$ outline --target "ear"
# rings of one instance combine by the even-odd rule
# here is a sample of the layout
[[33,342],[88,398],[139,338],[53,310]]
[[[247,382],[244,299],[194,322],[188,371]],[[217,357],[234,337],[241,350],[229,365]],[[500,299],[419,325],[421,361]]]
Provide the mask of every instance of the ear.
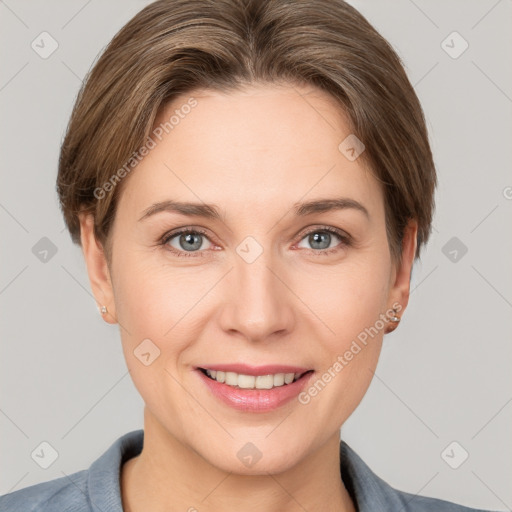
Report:
[[109,269],[102,245],[96,239],[94,232],[94,220],[91,214],[80,213],[79,216],[80,223],[81,243],[88,274],[92,291],[99,308],[102,306],[107,306],[107,313],[102,315],[105,321],[112,324],[117,323],[114,298],[112,283]]
[[[390,311],[395,305],[397,309],[397,316],[401,317],[408,304],[410,293],[410,284],[411,274],[417,246],[417,235],[418,225],[416,220],[410,220],[405,228],[402,243],[402,260],[400,265],[397,265],[392,274],[392,281],[389,293],[389,300],[388,307]],[[397,327],[397,323],[391,322],[386,333],[392,332]]]

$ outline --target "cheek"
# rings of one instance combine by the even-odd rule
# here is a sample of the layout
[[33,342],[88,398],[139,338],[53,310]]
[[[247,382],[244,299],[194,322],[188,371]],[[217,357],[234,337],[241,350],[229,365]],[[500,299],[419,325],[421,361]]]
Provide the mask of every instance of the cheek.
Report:
[[361,331],[374,325],[379,318],[379,314],[386,312],[388,296],[389,268],[386,264],[385,257],[381,260],[374,255],[368,255],[327,270],[323,269],[314,274],[310,273],[296,281],[296,288],[306,303],[316,315],[323,325],[318,333],[333,348],[342,349],[345,344],[357,336]]
[[194,273],[194,269],[183,269],[166,263],[164,258],[158,258],[153,254],[135,254],[129,259],[124,259],[120,265],[116,287],[116,307],[119,321],[126,323],[129,331],[135,331],[149,337],[151,335],[161,339],[182,318],[186,321],[184,317],[189,309],[196,303],[206,291],[208,282],[201,278],[201,272]]
[[[389,273],[386,258],[370,253],[346,264],[327,274],[318,274],[315,279],[308,279],[303,294],[308,289],[308,303],[321,320],[321,325],[315,329],[316,335],[315,357],[319,364],[318,380],[310,396],[304,396],[304,402],[311,400],[312,407],[318,407],[319,418],[334,411],[333,420],[341,424],[357,406],[367,390],[378,362],[384,332],[387,325],[380,316],[387,308]],[[321,401],[314,398],[321,395]]]
[[322,419],[328,418],[333,428],[341,426],[358,406],[368,389],[377,365],[382,345],[382,340],[386,324],[379,316],[386,310],[382,308],[384,294],[380,293],[375,281],[347,281],[340,285],[343,294],[337,298],[335,308],[331,303],[330,316],[326,312],[325,321],[332,331],[323,328],[324,334],[316,338],[315,358],[319,363],[316,377],[304,391],[300,399],[308,411],[308,418],[316,418],[310,428],[323,428],[321,424]]
[[[142,396],[155,395],[162,384],[162,379],[173,379],[167,372],[173,375],[178,375],[182,365],[189,363],[187,357],[188,351],[193,349],[191,341],[199,338],[201,334],[201,322],[196,321],[204,310],[204,303],[201,299],[206,296],[213,280],[211,274],[202,276],[197,270],[172,267],[161,261],[157,263],[151,256],[141,257],[137,260],[134,256],[131,260],[125,259],[117,272],[118,278],[116,285],[116,307],[125,358],[133,379]],[[148,366],[143,364],[152,361]]]

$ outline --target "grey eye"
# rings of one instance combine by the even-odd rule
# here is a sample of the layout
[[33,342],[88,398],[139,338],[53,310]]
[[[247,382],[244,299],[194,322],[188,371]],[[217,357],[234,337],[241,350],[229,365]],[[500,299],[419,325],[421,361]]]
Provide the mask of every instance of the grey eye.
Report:
[[[310,244],[310,248],[318,250],[323,250],[331,248],[331,243],[333,240],[333,236],[341,240],[340,236],[330,232],[323,230],[317,230],[313,232],[306,235],[302,240],[306,240]],[[301,247],[300,243],[298,247]]]
[[178,251],[193,252],[197,251],[201,249],[203,245],[203,241],[208,239],[203,234],[196,232],[187,232],[185,233],[179,233],[175,235],[170,237],[167,242],[171,246]]

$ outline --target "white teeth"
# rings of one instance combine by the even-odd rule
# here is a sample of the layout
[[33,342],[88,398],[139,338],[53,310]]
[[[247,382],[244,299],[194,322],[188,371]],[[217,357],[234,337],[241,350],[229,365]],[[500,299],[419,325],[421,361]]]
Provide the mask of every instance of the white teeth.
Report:
[[255,377],[255,388],[258,389],[270,389],[275,386],[274,385],[274,376],[272,375],[264,375],[260,376]]
[[225,375],[225,383],[229,385],[236,386],[238,385],[238,374],[237,374],[233,372],[226,372]]
[[275,374],[274,376],[273,385],[277,387],[277,386],[281,386],[284,384],[285,380],[285,375],[282,373],[278,374]]
[[258,376],[254,376],[242,374],[238,374],[234,372],[227,372],[211,370],[206,370],[207,375],[221,383],[244,389],[271,389],[274,387],[279,387],[291,383],[302,375],[301,373],[282,373]]

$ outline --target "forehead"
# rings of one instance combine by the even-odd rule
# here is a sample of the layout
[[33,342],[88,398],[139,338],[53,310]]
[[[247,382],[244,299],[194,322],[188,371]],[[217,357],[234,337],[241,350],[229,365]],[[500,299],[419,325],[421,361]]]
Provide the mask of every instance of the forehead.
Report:
[[129,204],[135,215],[153,203],[170,199],[217,203],[226,211],[232,208],[239,213],[272,209],[320,197],[349,197],[361,202],[376,215],[383,211],[383,200],[380,185],[364,166],[361,158],[351,162],[340,150],[338,145],[352,133],[343,110],[330,95],[312,86],[282,85],[258,85],[227,93],[213,90],[196,90],[176,98],[160,111],[153,128],[155,145],[132,172],[120,201]]

